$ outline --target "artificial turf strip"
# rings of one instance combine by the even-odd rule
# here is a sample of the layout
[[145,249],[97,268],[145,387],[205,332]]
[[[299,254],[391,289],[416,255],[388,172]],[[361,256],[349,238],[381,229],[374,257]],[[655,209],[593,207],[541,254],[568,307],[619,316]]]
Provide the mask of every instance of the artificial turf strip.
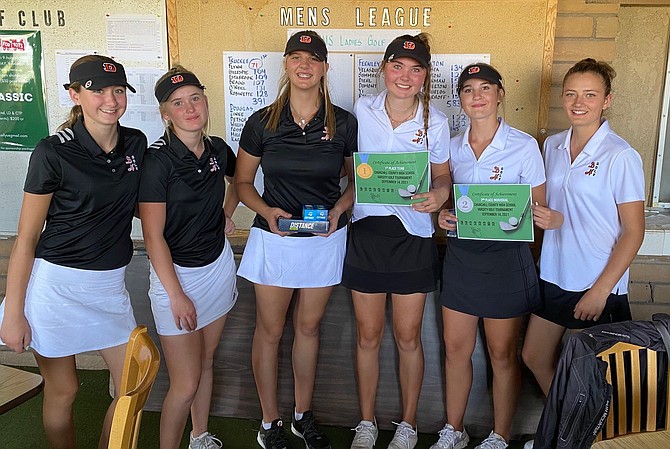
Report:
[[[77,434],[78,449],[96,449],[100,430],[104,416],[111,399],[107,393],[109,376],[108,371],[79,371],[80,387],[74,408],[74,417]],[[48,447],[41,420],[42,393],[27,402],[0,416],[0,449],[39,449]],[[259,449],[256,438],[260,422],[256,420],[214,417],[210,417],[209,430],[224,442],[224,449]],[[143,412],[138,445],[138,449],[159,449],[159,428],[160,412]],[[348,449],[354,434],[349,428],[331,427],[322,427],[323,431],[330,437],[332,449]],[[415,449],[428,449],[437,439],[436,435],[420,434],[418,443]],[[393,436],[393,432],[381,431],[376,448],[381,449],[385,448]],[[302,449],[304,445],[301,440],[292,435],[287,422],[286,429],[294,449]],[[180,448],[186,449],[188,445],[188,435],[185,431]],[[524,444],[514,441],[510,446],[511,449],[520,449]],[[477,440],[472,440],[469,448],[474,448]],[[36,368],[21,368],[31,371],[37,372]]]

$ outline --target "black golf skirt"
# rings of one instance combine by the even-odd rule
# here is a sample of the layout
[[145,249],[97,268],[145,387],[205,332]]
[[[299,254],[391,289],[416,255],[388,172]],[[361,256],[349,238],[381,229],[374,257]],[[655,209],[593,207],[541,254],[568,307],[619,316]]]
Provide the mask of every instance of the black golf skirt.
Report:
[[588,290],[577,292],[567,291],[552,283],[540,279],[540,287],[542,299],[542,307],[533,313],[538,316],[561,326],[571,329],[582,329],[591,327],[597,325],[631,320],[632,316],[627,294],[620,295],[614,294],[610,294],[606,302],[605,308],[597,321],[587,321],[574,318],[574,310],[576,305],[582,297]]
[[433,238],[424,238],[409,234],[397,216],[371,216],[356,221],[350,225],[349,235],[342,278],[342,285],[353,290],[365,293],[394,293],[399,294],[428,293],[436,290],[439,276],[439,260],[436,246]]
[[441,303],[444,307],[478,317],[502,319],[526,315],[540,307],[541,302],[537,272],[528,244],[516,242],[491,242],[449,239],[443,267],[442,280]]

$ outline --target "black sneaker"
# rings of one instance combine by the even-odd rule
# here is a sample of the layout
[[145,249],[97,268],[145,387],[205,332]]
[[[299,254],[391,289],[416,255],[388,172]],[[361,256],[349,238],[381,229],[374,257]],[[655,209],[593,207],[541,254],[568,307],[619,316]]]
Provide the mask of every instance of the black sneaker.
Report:
[[257,441],[262,448],[267,449],[291,449],[284,431],[282,419],[276,419],[271,424],[271,428],[267,430],[263,429],[262,422],[257,437]]
[[296,420],[294,419],[291,425],[291,432],[304,440],[307,449],[331,449],[329,438],[317,428],[315,419],[313,413],[310,411],[305,411],[301,420]]

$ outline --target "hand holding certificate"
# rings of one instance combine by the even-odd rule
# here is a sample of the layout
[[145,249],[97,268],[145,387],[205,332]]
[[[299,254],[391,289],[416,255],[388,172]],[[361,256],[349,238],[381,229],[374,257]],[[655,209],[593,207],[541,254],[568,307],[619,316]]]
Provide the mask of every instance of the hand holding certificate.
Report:
[[531,186],[527,184],[454,184],[455,209],[457,220],[457,233],[459,238],[482,240],[522,241],[530,242],[534,240],[534,229],[531,210]]

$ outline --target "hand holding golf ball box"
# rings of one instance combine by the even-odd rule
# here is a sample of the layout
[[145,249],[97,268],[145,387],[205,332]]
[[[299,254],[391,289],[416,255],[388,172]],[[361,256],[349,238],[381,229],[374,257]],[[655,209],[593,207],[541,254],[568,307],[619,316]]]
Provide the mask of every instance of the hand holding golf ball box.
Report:
[[425,198],[416,198],[415,195],[429,192],[430,168],[428,152],[400,152],[396,153],[354,153],[356,204],[379,204],[401,206],[408,206],[425,200]]
[[530,184],[454,184],[455,209],[457,220],[457,233],[459,238],[483,240],[534,241],[534,227],[530,211],[532,202],[531,189]]
[[327,234],[329,230],[328,211],[323,205],[303,205],[302,218],[278,218],[278,229],[283,232],[294,233],[300,232],[304,233],[321,234]]

